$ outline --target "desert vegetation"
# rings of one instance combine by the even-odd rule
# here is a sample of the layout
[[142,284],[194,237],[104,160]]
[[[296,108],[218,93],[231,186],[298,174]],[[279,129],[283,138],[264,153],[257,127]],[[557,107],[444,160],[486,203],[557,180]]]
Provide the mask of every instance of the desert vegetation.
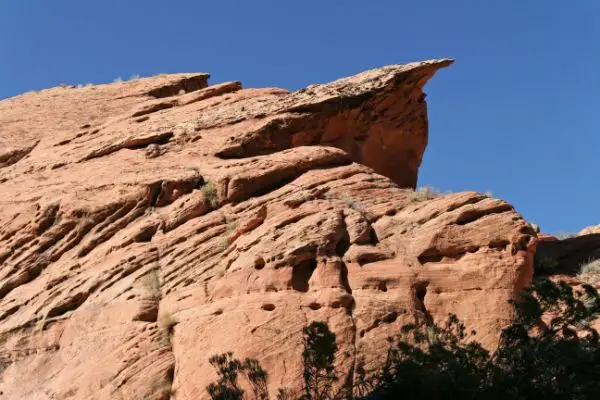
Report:
[[542,256],[536,254],[534,266],[535,273],[539,275],[542,274],[551,274],[557,268],[559,264],[557,260],[553,257],[548,255],[540,255]]
[[173,330],[178,321],[175,318],[170,312],[165,312],[159,317],[158,324],[160,331],[161,338],[161,342],[166,346],[171,346],[171,337],[173,333]]
[[579,277],[582,281],[592,285],[600,283],[600,259],[596,259],[594,260],[590,260],[582,264],[580,267]]
[[414,203],[432,199],[441,196],[441,192],[437,189],[431,186],[426,185],[416,189],[410,193],[409,200]]
[[[469,332],[456,316],[451,314],[445,323],[440,325],[417,318],[415,323],[403,326],[397,337],[389,339],[387,356],[380,371],[370,376],[365,374],[360,362],[356,365],[354,382],[338,382],[334,369],[337,346],[335,336],[324,322],[314,322],[303,329],[304,349],[302,354],[304,369],[301,393],[293,393],[284,388],[278,390],[277,399],[310,400],[359,399],[369,400],[406,399],[596,399],[600,394],[600,351],[599,334],[591,325],[600,313],[600,295],[591,286],[585,285],[577,293],[566,283],[541,279],[535,281],[514,302],[515,320],[501,332],[499,346],[491,352],[482,347],[475,339],[475,332]],[[268,399],[268,374],[255,359],[236,360],[231,352],[211,357],[210,362],[216,368],[219,379],[206,388],[213,400]],[[240,379],[246,380],[252,392],[243,391]]]
[[219,200],[216,186],[212,183],[209,182],[204,185],[201,189],[206,199],[209,203],[212,208],[214,209],[218,208],[219,204]]

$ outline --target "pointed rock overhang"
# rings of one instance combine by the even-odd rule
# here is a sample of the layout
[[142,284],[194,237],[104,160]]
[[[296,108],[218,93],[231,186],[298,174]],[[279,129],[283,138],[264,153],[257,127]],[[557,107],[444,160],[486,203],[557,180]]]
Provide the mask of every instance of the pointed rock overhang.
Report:
[[453,63],[452,59],[442,59],[381,67],[328,83],[311,85],[292,93],[282,95],[274,102],[261,108],[269,117],[260,129],[227,139],[214,155],[224,159],[251,157],[270,154],[297,146],[328,146],[340,148],[348,154],[351,160],[372,168],[378,173],[391,179],[401,187],[416,187],[418,171],[428,140],[428,128],[427,109],[423,87],[436,71]]
[[[340,79],[324,85],[312,85],[291,95],[295,104],[287,112],[325,112],[331,116],[321,139],[323,143],[328,143],[346,150],[354,160],[372,168],[377,172],[390,178],[401,187],[416,188],[418,172],[428,141],[428,127],[427,106],[423,88],[430,78],[440,69],[451,65],[455,61],[451,59],[438,59],[399,65],[392,65],[366,71],[350,77]],[[333,107],[337,112],[326,112]]]

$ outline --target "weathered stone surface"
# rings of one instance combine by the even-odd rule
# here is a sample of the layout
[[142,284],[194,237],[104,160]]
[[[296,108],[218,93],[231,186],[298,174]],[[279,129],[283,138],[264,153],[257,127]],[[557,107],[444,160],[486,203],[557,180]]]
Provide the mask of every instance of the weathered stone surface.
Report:
[[0,353],[2,398],[12,399],[194,399],[206,398],[205,386],[215,378],[207,357],[230,349],[239,357],[257,357],[271,375],[270,389],[301,384],[301,329],[311,320],[325,320],[338,336],[337,368],[341,377],[352,376],[357,360],[364,359],[368,368],[376,368],[387,348],[386,338],[415,317],[428,314],[438,322],[454,311],[491,347],[512,314],[507,301],[531,279],[535,232],[507,203],[471,191],[425,200],[412,191],[427,139],[426,105],[422,87],[436,70],[452,62],[443,60],[381,68],[324,85],[315,85],[291,94],[281,89],[242,89],[238,82],[207,86],[207,74],[170,75],[93,87],[52,89],[0,101]]

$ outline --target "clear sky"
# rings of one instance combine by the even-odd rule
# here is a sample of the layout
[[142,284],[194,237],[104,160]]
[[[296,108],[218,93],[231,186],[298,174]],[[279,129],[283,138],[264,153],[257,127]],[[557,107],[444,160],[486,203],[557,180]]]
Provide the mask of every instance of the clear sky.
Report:
[[575,232],[588,225],[600,223],[600,1],[590,0],[473,0],[365,1],[343,0],[264,1],[136,0],[0,0],[0,98],[64,83],[102,83],[135,75],[194,71],[211,72],[213,81],[241,80],[246,87],[276,86],[296,89],[311,83],[325,82],[374,67],[417,60],[448,57],[457,59],[453,67],[441,71],[427,86],[430,123],[430,141],[420,173],[419,185],[429,184],[446,191],[485,190],[512,203],[529,221],[538,223],[545,232]]

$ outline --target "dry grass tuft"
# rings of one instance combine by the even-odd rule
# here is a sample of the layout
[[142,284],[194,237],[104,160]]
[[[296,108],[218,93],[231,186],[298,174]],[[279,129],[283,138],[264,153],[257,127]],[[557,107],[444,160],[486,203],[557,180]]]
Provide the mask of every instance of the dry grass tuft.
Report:
[[211,207],[214,209],[218,208],[219,204],[219,200],[216,186],[212,183],[209,182],[204,185],[201,189],[205,197],[208,201]]
[[580,270],[579,277],[581,281],[588,283],[593,285],[600,282],[600,257],[599,259],[591,260],[585,263],[580,266]]

